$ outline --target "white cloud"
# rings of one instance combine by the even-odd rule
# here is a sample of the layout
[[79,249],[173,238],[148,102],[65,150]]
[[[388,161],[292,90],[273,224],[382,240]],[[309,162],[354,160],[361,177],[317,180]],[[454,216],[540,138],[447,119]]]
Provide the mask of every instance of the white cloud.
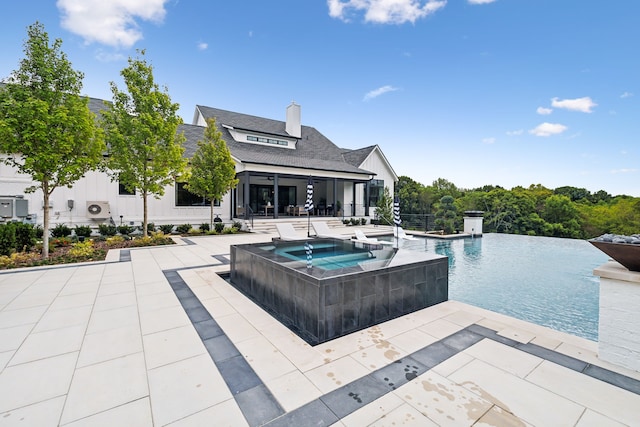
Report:
[[496,142],[496,138],[492,137],[487,137],[489,138],[483,138],[482,141],[483,143],[488,144],[494,144]]
[[585,112],[586,113],[591,113],[593,107],[598,105],[592,101],[590,97],[584,97],[582,98],[560,100],[557,98],[552,98],[552,106],[556,108],[561,108],[573,111]]
[[545,122],[533,129],[529,131],[529,133],[538,136],[548,137],[549,136],[559,134],[567,130],[567,126],[560,124],[556,124]]
[[633,93],[632,93],[625,91],[624,93],[620,95],[620,98],[628,98],[633,96]]
[[548,115],[552,113],[554,109],[542,107],[538,107],[536,111],[538,114],[543,115]]
[[163,21],[166,12],[164,8],[165,0],[57,0],[57,6],[62,15],[61,22],[62,27],[84,38],[87,44],[95,42],[111,46],[128,48],[144,37],[138,26],[137,19],[159,23]]
[[373,90],[369,92],[364,96],[363,101],[368,101],[386,93],[391,92],[398,90],[399,89],[389,85],[387,85],[374,90]]
[[487,4],[495,2],[497,0],[468,0],[468,3],[471,4]]
[[204,42],[199,42],[197,45],[198,50],[206,50],[208,48],[208,44]]
[[619,169],[611,170],[610,173],[615,174],[621,174],[634,173],[638,172],[638,169],[632,168],[622,168],[624,169]]
[[386,24],[402,24],[406,22],[414,23],[418,19],[424,18],[434,13],[445,6],[447,2],[446,0],[335,0],[327,0],[330,16],[348,22],[350,13],[363,11],[365,21],[370,22]]
[[512,131],[508,131],[505,133],[509,136],[518,136],[523,134],[524,132],[524,130],[520,129],[518,130]]
[[103,62],[120,62],[126,60],[126,56],[119,53],[111,53],[100,49],[100,50],[97,51],[95,56],[98,61]]

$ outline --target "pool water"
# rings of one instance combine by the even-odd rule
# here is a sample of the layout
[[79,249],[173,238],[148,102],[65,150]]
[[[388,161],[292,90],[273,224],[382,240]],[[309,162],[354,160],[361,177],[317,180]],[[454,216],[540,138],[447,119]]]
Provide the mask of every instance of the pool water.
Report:
[[491,233],[479,238],[468,238],[452,240],[428,239],[422,238],[417,241],[402,241],[399,247],[445,255],[449,258],[449,298],[595,341],[598,337],[599,278],[593,275],[593,269],[607,262],[608,256],[583,240],[500,234]]
[[364,268],[367,263],[378,263],[390,260],[394,254],[393,249],[389,246],[364,244],[347,240],[320,239],[307,242],[281,242],[277,245],[269,245],[261,246],[262,250],[269,251],[293,261],[306,263],[308,259],[314,268],[319,268],[330,271],[359,266]]

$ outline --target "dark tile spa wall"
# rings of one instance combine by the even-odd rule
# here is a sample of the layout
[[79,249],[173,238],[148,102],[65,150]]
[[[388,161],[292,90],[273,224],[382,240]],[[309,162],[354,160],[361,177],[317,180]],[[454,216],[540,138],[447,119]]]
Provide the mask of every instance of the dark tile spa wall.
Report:
[[231,246],[231,263],[230,282],[238,289],[309,343],[315,345],[447,300],[448,296],[448,262],[446,257],[369,271],[353,272],[353,268],[343,275],[326,278],[317,278],[295,269],[285,266],[246,250],[240,246]]

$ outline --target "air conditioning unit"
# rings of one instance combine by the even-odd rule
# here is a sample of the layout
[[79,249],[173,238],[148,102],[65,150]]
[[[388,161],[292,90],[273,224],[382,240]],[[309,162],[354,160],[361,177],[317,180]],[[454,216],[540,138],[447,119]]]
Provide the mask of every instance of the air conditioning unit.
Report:
[[87,217],[93,219],[106,219],[110,218],[109,202],[105,201],[87,201]]

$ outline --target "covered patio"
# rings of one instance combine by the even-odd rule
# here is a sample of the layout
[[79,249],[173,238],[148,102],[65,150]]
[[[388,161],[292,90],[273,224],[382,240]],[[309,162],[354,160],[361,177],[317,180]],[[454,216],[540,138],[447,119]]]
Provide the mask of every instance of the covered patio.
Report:
[[349,216],[369,216],[370,203],[368,195],[370,190],[371,174],[364,177],[337,177],[280,173],[274,173],[245,171],[236,175],[240,181],[238,185],[232,192],[233,199],[231,217],[246,219],[252,216],[256,217],[277,218],[285,216],[306,216],[307,212],[304,209],[308,179],[312,176],[314,188],[314,208],[309,214],[316,216],[342,217]]

